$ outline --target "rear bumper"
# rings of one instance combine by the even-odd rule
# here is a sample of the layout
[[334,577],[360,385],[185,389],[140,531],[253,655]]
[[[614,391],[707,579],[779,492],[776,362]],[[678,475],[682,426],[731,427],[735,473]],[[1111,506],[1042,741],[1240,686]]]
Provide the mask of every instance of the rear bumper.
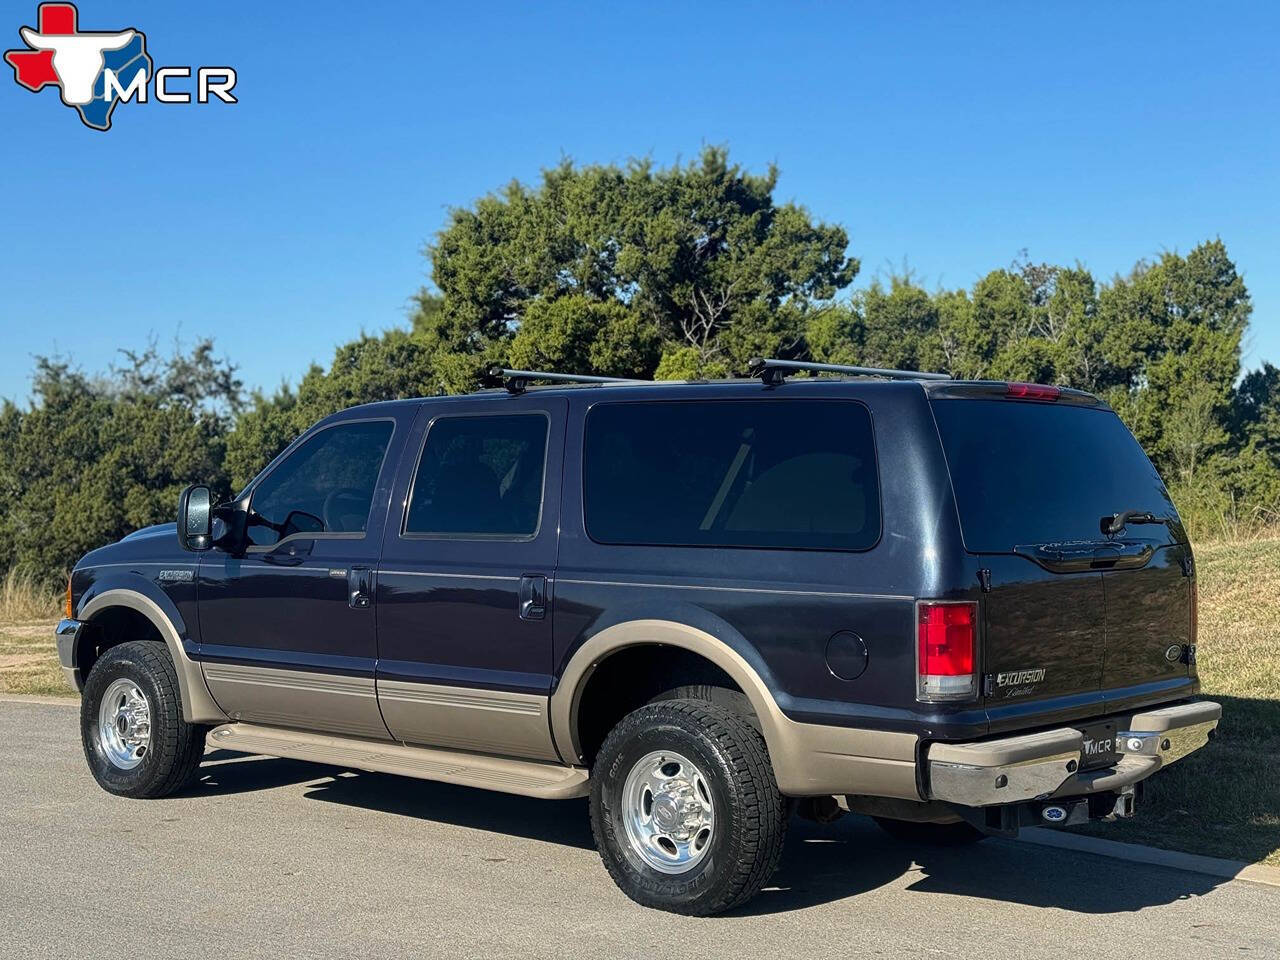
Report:
[[1118,718],[1115,748],[1120,760],[1108,767],[1083,772],[1084,735],[1080,729],[1066,727],[1037,733],[971,743],[939,743],[928,746],[925,758],[928,798],[968,807],[994,806],[1050,797],[1069,797],[1124,790],[1205,745],[1220,721],[1221,705],[1207,701],[1160,708]]

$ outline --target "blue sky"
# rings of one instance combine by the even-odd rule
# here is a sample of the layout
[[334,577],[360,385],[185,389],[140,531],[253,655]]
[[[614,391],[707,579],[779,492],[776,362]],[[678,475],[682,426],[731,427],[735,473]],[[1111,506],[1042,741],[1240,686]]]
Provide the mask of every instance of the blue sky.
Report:
[[[31,95],[0,73],[0,173],[4,242],[0,249],[0,396],[26,397],[34,354],[63,353],[91,371],[148,339],[213,335],[252,387],[296,379],[313,359],[326,364],[336,343],[405,322],[408,298],[427,278],[421,247],[444,222],[447,210],[568,156],[585,163],[648,155],[660,164],[695,157],[703,143],[728,144],[735,159],[757,170],[774,161],[782,171],[778,193],[847,228],[863,269],[859,284],[906,262],[927,285],[965,286],[1026,248],[1033,260],[1084,264],[1102,279],[1166,250],[1187,251],[1202,239],[1221,236],[1246,278],[1256,305],[1244,362],[1280,361],[1280,93],[1275,52],[1280,16],[1271,4],[970,5],[820,4],[494,4],[155,4],[82,0],[82,30],[143,29],[156,65],[230,64],[239,70],[236,106],[121,105],[105,135],[87,130],[51,89]],[[35,22],[35,2],[4,0],[0,48],[19,47],[18,26]]]

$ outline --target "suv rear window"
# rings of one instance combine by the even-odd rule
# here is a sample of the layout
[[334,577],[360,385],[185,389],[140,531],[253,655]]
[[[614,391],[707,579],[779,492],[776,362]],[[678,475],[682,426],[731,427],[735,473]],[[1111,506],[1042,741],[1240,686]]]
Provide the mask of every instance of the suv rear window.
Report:
[[[1141,447],[1116,414],[1110,410],[1069,405],[981,399],[945,399],[932,404],[947,460],[966,546],[972,552],[1009,552],[1014,546],[1100,539],[1100,518],[1126,510],[1148,511],[1159,517],[1176,517],[1176,511],[1158,474]],[[1172,536],[1164,525],[1130,527],[1130,535],[1167,542]]]
[[589,536],[600,542],[617,544],[863,550],[873,547],[880,535],[880,500],[870,413],[857,401],[809,400],[734,400],[606,403],[593,407],[586,420],[584,483],[585,517]]

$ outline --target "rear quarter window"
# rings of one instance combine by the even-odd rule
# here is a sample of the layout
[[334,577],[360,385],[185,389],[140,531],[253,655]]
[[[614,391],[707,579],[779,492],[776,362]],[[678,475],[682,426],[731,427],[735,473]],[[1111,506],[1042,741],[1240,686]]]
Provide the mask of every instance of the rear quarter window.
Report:
[[595,541],[616,544],[838,550],[867,550],[879,540],[881,523],[880,496],[871,418],[865,405],[852,400],[728,400],[600,403],[587,414],[584,458],[584,508],[587,531]]

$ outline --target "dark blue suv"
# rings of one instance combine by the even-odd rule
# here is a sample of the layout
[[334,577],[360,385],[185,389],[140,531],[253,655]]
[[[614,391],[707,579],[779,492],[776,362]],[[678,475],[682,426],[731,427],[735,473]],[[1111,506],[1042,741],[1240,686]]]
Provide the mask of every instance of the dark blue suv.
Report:
[[126,797],[160,797],[193,782],[205,744],[549,798],[590,795],[593,830],[605,865],[622,890],[642,904],[697,915],[729,909],[752,896],[776,868],[789,815],[872,814],[889,832],[939,844],[1133,814],[1145,778],[1207,742],[1221,715],[1217,704],[1197,701],[1195,571],[1190,545],[1161,479],[1119,418],[1093,395],[1041,385],[957,381],[909,372],[821,368],[834,376],[793,376],[802,365],[761,360],[755,379],[689,383],[577,382],[530,388],[533,379],[589,380],[503,370],[506,386],[477,394],[379,403],[347,410],[315,424],[229,503],[213,504],[206,486],[184,491],[176,524],[150,528],[88,554],[74,569],[57,643],[71,682],[83,691],[82,732],[88,762],[103,788]]

